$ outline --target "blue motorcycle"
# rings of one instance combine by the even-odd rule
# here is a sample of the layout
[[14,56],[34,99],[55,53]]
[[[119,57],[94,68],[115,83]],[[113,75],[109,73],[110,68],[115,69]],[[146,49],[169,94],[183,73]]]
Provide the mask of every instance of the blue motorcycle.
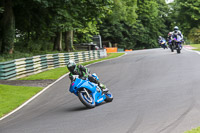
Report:
[[159,41],[161,42],[159,42],[161,47],[165,49],[166,47],[168,49],[167,43],[165,39],[163,37],[163,39]]
[[[110,92],[109,90],[105,91],[102,91],[100,87],[96,84],[92,82],[91,82],[87,79],[80,79],[78,75],[74,75],[73,78],[73,80],[70,86],[69,91],[79,97],[80,101],[88,108],[93,108],[101,103],[105,101],[106,102],[111,102],[113,100],[113,96]],[[99,80],[99,79],[96,74],[92,74],[92,76]]]
[[175,49],[176,49],[178,54],[181,53],[182,45],[183,41],[184,42],[182,38],[178,35],[175,34],[173,38],[173,44],[175,45]]

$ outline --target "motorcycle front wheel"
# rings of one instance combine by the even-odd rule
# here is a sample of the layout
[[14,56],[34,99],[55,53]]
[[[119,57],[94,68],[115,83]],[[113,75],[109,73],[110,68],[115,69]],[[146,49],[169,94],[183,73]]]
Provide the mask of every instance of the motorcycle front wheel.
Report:
[[180,54],[181,50],[179,46],[177,48],[177,53]]
[[82,89],[78,92],[78,96],[81,102],[88,108],[94,108],[95,106],[95,102],[92,96],[87,89],[84,88]]
[[173,46],[171,44],[170,46],[171,52],[174,52]]
[[105,93],[106,98],[105,101],[108,102],[112,102],[113,98],[113,96],[111,92],[109,91]]

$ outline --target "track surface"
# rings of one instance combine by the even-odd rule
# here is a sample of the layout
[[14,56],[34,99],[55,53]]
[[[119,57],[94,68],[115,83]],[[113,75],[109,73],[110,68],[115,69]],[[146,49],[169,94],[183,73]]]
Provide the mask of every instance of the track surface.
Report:
[[20,110],[0,122],[0,133],[95,133],[177,133],[182,133],[187,130],[200,126],[200,55],[183,50],[181,54],[171,53],[169,50],[157,49],[145,50],[130,52],[125,56],[119,58],[96,64],[89,66],[91,72],[96,72],[99,76],[102,82],[105,83],[114,95],[114,99],[112,103],[103,104],[93,109],[86,109],[76,96],[70,93],[68,90],[70,83],[68,76],[59,81],[37,98]]

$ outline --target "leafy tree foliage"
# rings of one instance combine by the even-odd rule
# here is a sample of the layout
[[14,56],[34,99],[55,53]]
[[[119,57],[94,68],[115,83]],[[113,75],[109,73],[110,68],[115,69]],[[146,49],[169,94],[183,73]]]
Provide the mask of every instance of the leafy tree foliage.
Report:
[[200,1],[190,0],[177,0],[172,4],[173,12],[172,10],[173,15],[171,15],[172,19],[173,20],[175,21],[173,25],[177,25],[179,26],[188,42],[199,43],[200,41],[199,37],[198,37],[200,29],[200,11],[199,4],[200,6]]
[[167,35],[168,30],[166,25],[167,23],[167,12],[169,8],[165,2],[165,0],[115,0],[114,2],[113,13],[111,16],[108,16],[104,23],[100,26],[100,32],[104,39],[109,41],[113,43],[118,43],[119,47],[135,49],[142,48],[148,48],[157,47],[157,39],[159,35]]
[[189,0],[175,0],[175,2],[170,4],[166,4],[165,0],[85,0],[0,0],[0,53],[11,54],[16,51],[29,52],[51,50],[63,50],[70,51],[73,47],[73,43],[91,42],[91,37],[96,34],[100,34],[102,36],[102,40],[114,44],[118,44],[118,47],[129,49],[138,49],[158,47],[157,40],[159,35],[166,37],[168,32],[172,30],[175,25],[179,26],[184,35],[194,42],[199,42],[200,39],[197,39],[199,34],[200,14],[199,1]]
[[[90,35],[91,34],[97,33],[97,29],[96,24],[109,13],[111,12],[110,7],[111,9],[113,0],[105,0],[107,1],[100,0],[96,1],[90,0],[44,0],[9,0],[12,4],[7,4],[6,0],[0,2],[0,18],[1,23],[0,34],[3,34],[3,36],[0,40],[0,44],[2,45],[2,52],[9,53],[9,49],[13,50],[14,39],[15,41],[16,50],[18,46],[26,48],[30,48],[29,51],[46,49],[44,44],[40,48],[38,44],[42,44],[46,39],[46,42],[54,42],[54,50],[62,50],[62,44],[63,40],[67,40],[68,35],[72,36],[72,34],[67,34],[67,32],[72,33],[75,31],[79,33]],[[7,7],[14,12],[15,16],[13,16],[8,19],[3,16],[12,16],[7,14],[7,10],[2,10]],[[12,27],[12,32],[12,36],[4,31],[5,26]],[[5,43],[5,38],[10,38],[12,41],[12,43],[7,40],[8,44]],[[10,26],[8,25],[12,18],[13,19],[12,24],[14,25]],[[62,39],[62,35],[65,31],[66,38]],[[48,47],[52,48],[52,46],[48,46],[50,43],[46,43]],[[15,40],[15,33],[18,36]],[[5,20],[10,21],[5,23]],[[7,32],[11,32],[11,31],[7,30]],[[70,39],[74,39],[71,36]],[[5,29],[9,29],[8,27]],[[8,48],[8,50],[5,49]]]

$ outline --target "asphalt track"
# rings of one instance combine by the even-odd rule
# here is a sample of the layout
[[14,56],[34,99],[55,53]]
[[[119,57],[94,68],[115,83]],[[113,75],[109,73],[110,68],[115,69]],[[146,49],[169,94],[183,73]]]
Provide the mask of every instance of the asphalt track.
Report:
[[200,126],[200,56],[196,53],[183,50],[181,54],[172,53],[168,50],[158,49],[153,49],[151,50],[143,50],[131,52],[120,58],[99,63],[89,66],[91,72],[96,72],[99,76],[102,82],[106,84],[113,94],[114,98],[113,102],[100,105],[93,109],[86,109],[76,96],[70,93],[68,90],[70,83],[68,76],[59,81],[23,108],[6,118],[0,121],[0,133],[95,133],[177,133],[182,133],[187,130]]

